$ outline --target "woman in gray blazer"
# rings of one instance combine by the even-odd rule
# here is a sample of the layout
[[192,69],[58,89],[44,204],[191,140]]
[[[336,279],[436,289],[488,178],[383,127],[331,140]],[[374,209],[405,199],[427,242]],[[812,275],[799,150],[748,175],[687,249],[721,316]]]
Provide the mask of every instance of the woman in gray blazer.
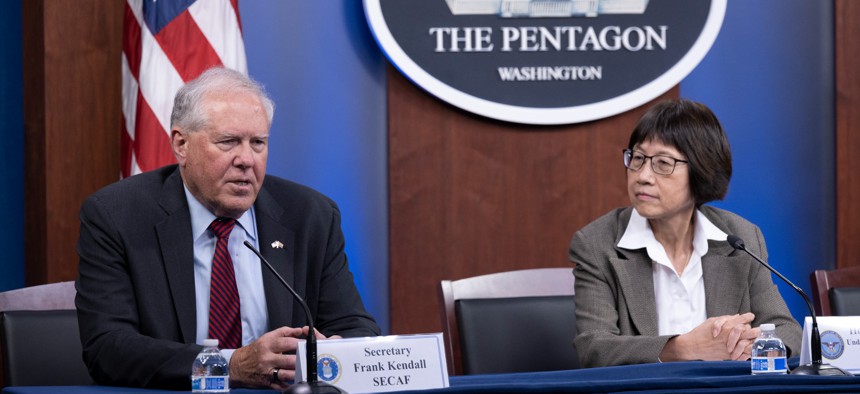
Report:
[[714,114],[703,104],[681,99],[662,102],[649,109],[637,124],[623,153],[624,164],[627,169],[627,189],[632,206],[613,210],[577,232],[570,243],[570,259],[574,263],[577,333],[575,343],[582,365],[588,367],[683,360],[747,360],[761,323],[775,323],[777,336],[784,340],[790,354],[800,354],[801,331],[771,279],[770,272],[749,256],[735,251],[726,241],[727,235],[734,234],[745,240],[748,249],[767,260],[767,252],[762,234],[758,227],[733,213],[703,204],[725,197],[732,171],[731,151],[726,135]]

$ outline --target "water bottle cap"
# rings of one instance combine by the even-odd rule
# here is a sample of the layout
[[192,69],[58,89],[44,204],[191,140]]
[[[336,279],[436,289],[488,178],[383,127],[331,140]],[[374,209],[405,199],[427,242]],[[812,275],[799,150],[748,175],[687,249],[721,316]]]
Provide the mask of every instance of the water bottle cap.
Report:
[[217,347],[219,343],[219,340],[217,339],[205,339],[202,341],[202,345],[205,347]]
[[766,323],[768,324],[761,324],[760,327],[761,331],[774,331],[775,329],[775,325],[770,323]]

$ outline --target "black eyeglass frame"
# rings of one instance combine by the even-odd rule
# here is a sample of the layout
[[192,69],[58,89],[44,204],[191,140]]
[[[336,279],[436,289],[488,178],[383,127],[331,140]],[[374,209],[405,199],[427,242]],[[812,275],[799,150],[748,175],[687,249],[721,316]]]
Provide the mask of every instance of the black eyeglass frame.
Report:
[[[652,171],[657,174],[664,175],[672,175],[678,163],[688,163],[690,161],[678,159],[665,155],[656,155],[650,156],[642,154],[644,158],[641,165],[637,168],[629,167],[632,162],[633,154],[633,149],[622,149],[623,157],[623,163],[626,168],[635,171],[639,171],[645,164],[645,160],[650,160]],[[653,159],[656,157],[670,159],[672,162],[672,169],[667,174],[659,170]]]

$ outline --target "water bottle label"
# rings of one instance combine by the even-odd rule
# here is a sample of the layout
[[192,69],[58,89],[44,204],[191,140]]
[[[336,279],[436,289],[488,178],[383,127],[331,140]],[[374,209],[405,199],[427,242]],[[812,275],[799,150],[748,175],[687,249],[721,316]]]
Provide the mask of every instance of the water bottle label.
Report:
[[229,376],[201,376],[192,378],[192,392],[229,392]]
[[787,373],[787,367],[786,358],[782,357],[754,357],[751,361],[751,369],[752,373]]

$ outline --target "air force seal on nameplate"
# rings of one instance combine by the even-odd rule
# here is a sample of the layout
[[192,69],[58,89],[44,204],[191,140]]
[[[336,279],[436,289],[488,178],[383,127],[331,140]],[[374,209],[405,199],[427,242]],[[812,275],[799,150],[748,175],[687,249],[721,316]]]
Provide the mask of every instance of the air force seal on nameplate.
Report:
[[[860,373],[860,316],[821,316],[817,318],[820,333],[822,361],[854,374]],[[803,330],[803,340],[800,358],[800,365],[810,364],[811,360],[810,338],[811,334],[811,317],[806,317]]]
[[337,358],[332,355],[326,354],[322,354],[318,356],[317,368],[318,374],[318,378],[327,383],[336,384],[341,375],[340,372],[341,366]]
[[[442,333],[403,335],[323,340],[318,341],[317,375],[319,380],[336,386],[351,393],[362,393],[428,389],[448,387],[447,365]],[[297,381],[307,380],[305,341],[300,339],[297,351]]]

